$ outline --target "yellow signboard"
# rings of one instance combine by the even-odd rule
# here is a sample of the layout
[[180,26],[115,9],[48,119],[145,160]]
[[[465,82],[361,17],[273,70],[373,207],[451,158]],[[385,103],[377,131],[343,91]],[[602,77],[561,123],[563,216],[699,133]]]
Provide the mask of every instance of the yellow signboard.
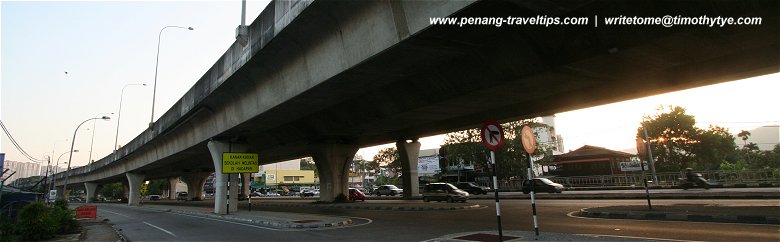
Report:
[[254,153],[223,153],[222,160],[222,174],[235,173],[255,173],[259,172],[259,163],[258,154]]

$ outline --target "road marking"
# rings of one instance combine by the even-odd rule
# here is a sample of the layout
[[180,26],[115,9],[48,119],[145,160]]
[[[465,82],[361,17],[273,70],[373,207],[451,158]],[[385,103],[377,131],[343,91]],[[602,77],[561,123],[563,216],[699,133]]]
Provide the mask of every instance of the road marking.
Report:
[[103,209],[100,210],[103,211],[114,214],[124,217],[132,219],[132,217],[129,217],[129,216],[118,213]]
[[574,234],[577,235],[586,236],[598,238],[607,237],[617,238],[628,239],[637,239],[649,241],[672,241],[691,242],[699,242],[701,241],[689,240],[668,239],[659,238],[639,237],[633,236],[629,236],[609,235],[589,234]]
[[217,221],[234,224],[240,225],[257,228],[269,230],[278,231],[296,231],[294,230],[287,230],[277,229],[265,227],[254,225],[247,224],[230,221],[217,219],[199,216],[185,214],[175,213],[171,213],[182,216],[186,216],[195,218],[204,219],[215,221]]
[[175,234],[169,231],[162,228],[149,223],[144,221],[143,223],[150,226],[160,230],[171,235],[175,237],[178,237]]

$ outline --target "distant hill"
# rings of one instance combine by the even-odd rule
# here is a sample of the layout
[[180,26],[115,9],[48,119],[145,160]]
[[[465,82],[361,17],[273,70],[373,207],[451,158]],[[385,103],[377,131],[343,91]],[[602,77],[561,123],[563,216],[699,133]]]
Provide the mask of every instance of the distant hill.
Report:
[[[748,143],[752,142],[757,144],[760,150],[772,150],[776,144],[780,143],[780,125],[771,125],[769,126],[763,126],[752,130],[748,130],[751,134],[747,141]],[[738,147],[742,147],[745,142],[735,135],[735,142]]]

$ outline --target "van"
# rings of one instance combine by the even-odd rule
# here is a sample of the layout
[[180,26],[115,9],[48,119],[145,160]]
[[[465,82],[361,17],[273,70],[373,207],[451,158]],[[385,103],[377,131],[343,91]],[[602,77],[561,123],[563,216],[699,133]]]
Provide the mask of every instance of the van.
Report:
[[464,202],[469,198],[469,193],[458,188],[451,184],[447,183],[430,183],[425,185],[423,192],[423,201],[427,202],[432,201],[446,201],[451,203],[457,201]]

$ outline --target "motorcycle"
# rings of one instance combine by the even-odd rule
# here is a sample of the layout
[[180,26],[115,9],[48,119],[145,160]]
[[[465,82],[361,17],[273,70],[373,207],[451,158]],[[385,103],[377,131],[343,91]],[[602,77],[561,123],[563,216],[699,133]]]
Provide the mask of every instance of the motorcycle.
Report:
[[699,173],[694,173],[692,178],[690,179],[682,178],[678,178],[681,182],[680,186],[685,190],[687,190],[691,188],[699,188],[710,189],[711,184],[710,184],[708,180],[701,176],[703,175]]

